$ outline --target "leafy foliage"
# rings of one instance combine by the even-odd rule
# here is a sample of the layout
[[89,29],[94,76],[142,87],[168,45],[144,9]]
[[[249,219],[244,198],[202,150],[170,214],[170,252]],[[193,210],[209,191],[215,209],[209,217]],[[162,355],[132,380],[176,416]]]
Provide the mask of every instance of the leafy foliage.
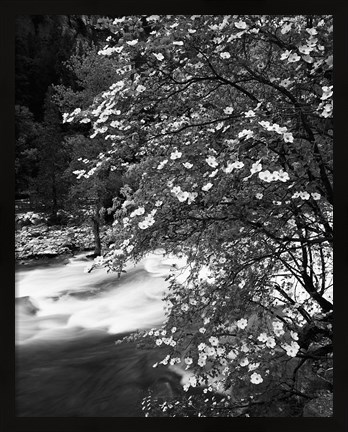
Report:
[[[92,170],[81,170],[76,176],[94,178],[106,166],[124,173],[127,184],[123,189],[124,200],[115,201],[114,246],[104,256],[104,264],[117,272],[127,258],[139,259],[149,251],[160,248],[167,254],[182,255],[185,264],[169,278],[170,287],[165,299],[168,309],[164,329],[145,332],[158,345],[167,345],[168,353],[162,362],[173,366],[177,363],[194,374],[183,388],[209,386],[226,396],[230,416],[239,415],[233,406],[262,404],[296,398],[303,401],[310,397],[305,381],[311,374],[318,375],[313,368],[313,359],[325,360],[330,367],[332,348],[332,23],[331,16],[153,16],[125,16],[106,23],[114,34],[98,54],[112,60],[116,69],[115,82],[98,96],[89,107],[81,106],[63,115],[65,122],[90,123],[93,129],[90,139],[105,139],[108,148],[100,154]],[[213,410],[212,405],[203,405],[193,415],[226,415]],[[299,371],[310,365],[307,378],[298,379]]]

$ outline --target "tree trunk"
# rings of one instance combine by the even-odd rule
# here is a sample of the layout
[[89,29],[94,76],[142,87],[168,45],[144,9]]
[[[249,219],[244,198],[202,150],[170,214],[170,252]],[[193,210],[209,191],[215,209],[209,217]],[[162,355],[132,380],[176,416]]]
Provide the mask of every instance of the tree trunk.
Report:
[[94,251],[94,255],[96,256],[100,256],[101,254],[101,249],[100,230],[100,221],[98,213],[98,211],[96,211],[96,213],[92,218],[92,224],[94,239],[95,244]]

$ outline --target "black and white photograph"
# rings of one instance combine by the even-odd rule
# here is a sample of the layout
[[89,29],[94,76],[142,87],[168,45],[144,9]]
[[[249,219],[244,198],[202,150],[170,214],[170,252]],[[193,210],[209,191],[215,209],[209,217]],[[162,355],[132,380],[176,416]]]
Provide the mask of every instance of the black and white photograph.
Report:
[[333,300],[333,108],[334,20],[332,14],[156,15],[54,15],[18,14],[15,20],[15,405],[16,417],[220,417],[224,418],[333,417]]

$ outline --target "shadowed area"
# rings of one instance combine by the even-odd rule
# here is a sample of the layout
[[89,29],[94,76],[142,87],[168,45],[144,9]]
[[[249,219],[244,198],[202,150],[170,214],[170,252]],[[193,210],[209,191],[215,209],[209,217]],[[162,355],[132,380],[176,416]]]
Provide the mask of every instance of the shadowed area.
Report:
[[156,396],[169,398],[176,392],[180,391],[180,377],[163,367],[153,368],[152,364],[163,357],[159,350],[146,351],[137,349],[134,343],[115,344],[115,336],[105,335],[100,331],[81,331],[80,339],[60,343],[41,342],[21,346],[17,349],[16,398],[16,416],[38,416],[105,416],[110,417],[117,416],[128,417],[143,416],[141,409],[141,400],[147,394],[147,389],[152,388]]

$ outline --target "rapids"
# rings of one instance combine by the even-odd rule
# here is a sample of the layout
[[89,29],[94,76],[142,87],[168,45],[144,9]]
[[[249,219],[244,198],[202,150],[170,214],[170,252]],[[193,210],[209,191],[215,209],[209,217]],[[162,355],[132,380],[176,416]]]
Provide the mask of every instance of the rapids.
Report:
[[81,254],[71,258],[67,264],[51,264],[26,268],[20,267],[16,273],[16,416],[109,416],[142,416],[141,401],[149,388],[156,389],[157,394],[172,398],[173,392],[181,390],[179,375],[165,367],[153,368],[153,364],[163,358],[160,348],[149,350],[140,350],[131,342],[115,344],[117,339],[135,330],[160,326],[165,318],[162,297],[168,286],[165,280],[174,263],[180,266],[180,259],[164,257],[160,250],[144,259],[136,265],[129,264],[126,273],[120,277],[103,269],[97,269],[88,274],[84,271],[90,261]]

